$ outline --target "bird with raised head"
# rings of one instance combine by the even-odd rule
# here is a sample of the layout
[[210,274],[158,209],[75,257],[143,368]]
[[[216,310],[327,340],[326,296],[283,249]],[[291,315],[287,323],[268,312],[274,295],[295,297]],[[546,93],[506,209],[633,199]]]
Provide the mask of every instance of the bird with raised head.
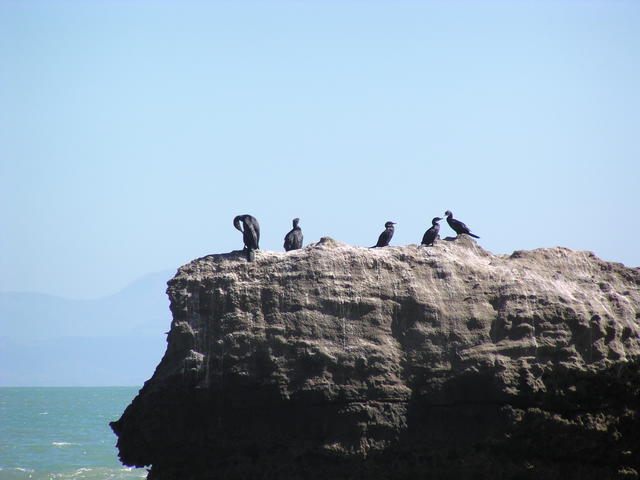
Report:
[[445,213],[446,219],[447,217],[447,222],[451,228],[455,231],[458,236],[462,234],[466,234],[472,237],[476,238],[480,238],[480,237],[472,233],[468,227],[463,222],[453,218],[453,215],[451,211],[447,210]]
[[388,246],[390,241],[393,236],[394,232],[394,226],[396,223],[391,221],[387,221],[384,226],[385,226],[385,230],[381,233],[376,244],[369,248],[374,248]]
[[443,219],[439,217],[434,217],[432,220],[432,225],[424,234],[422,240],[421,245],[431,246],[434,245],[435,240],[438,235],[440,227],[438,222]]

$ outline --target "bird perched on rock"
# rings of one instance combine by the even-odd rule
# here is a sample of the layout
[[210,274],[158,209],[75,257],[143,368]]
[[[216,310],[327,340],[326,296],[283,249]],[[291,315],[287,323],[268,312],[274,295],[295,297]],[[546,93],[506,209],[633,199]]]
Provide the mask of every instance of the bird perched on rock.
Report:
[[253,251],[259,249],[260,228],[257,219],[250,215],[247,214],[243,215],[239,215],[234,218],[233,223],[234,227],[243,233],[244,251],[246,252],[248,261],[252,261],[255,255]]
[[438,222],[443,219],[439,217],[434,217],[432,220],[432,226],[424,233],[421,244],[422,245],[433,246],[434,242],[438,235],[440,227]]
[[394,228],[395,222],[387,221],[384,226],[385,226],[385,230],[381,233],[378,239],[377,244],[371,247],[372,248],[388,246],[390,241],[393,236],[394,232]]
[[461,234],[466,234],[472,237],[476,238],[480,238],[480,237],[472,233],[468,227],[461,221],[454,219],[451,211],[448,210],[444,213],[447,218],[447,222],[452,229],[456,232],[457,236]]
[[294,218],[292,222],[293,226],[292,230],[287,233],[284,239],[284,247],[285,251],[295,250],[301,248],[303,243],[303,235],[301,229],[298,225],[299,221],[299,218]]

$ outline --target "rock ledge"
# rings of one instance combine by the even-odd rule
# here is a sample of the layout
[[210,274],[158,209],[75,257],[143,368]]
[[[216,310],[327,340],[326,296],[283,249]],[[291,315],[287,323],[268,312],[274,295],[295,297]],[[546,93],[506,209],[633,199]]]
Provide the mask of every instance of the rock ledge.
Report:
[[112,423],[124,465],[152,467],[149,478],[165,480],[190,479],[442,478],[461,479],[506,478],[539,479],[638,478],[640,446],[640,271],[597,259],[592,253],[556,248],[492,255],[465,236],[438,242],[434,247],[403,246],[374,249],[348,246],[327,237],[303,249],[286,253],[256,251],[255,262],[246,262],[241,252],[203,257],[180,268],[168,287],[173,318],[165,356],[120,420]]

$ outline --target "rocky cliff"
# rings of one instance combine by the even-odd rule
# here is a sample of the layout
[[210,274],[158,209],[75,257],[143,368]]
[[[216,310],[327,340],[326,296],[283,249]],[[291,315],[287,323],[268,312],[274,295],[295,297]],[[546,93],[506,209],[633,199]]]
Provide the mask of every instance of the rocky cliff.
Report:
[[372,249],[348,246],[327,238],[304,249],[286,253],[258,251],[254,262],[247,262],[240,252],[202,257],[180,268],[168,287],[173,318],[165,357],[119,421],[113,423],[123,464],[151,467],[149,478],[164,480],[209,479],[419,479],[576,479],[637,478],[640,467],[640,270],[602,261],[590,253],[559,248],[518,251],[509,256],[489,254],[468,237],[439,241],[434,247],[403,246]]

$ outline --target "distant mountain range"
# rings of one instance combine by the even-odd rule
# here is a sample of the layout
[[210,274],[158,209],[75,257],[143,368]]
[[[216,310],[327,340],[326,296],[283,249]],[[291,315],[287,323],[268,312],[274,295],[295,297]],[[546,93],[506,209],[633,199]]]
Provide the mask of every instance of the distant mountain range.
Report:
[[140,385],[151,376],[166,347],[165,332],[169,330],[171,318],[165,284],[173,275],[174,271],[165,271],[144,276],[114,295],[92,300],[72,300],[38,293],[22,292],[0,292],[0,386],[23,386]]

